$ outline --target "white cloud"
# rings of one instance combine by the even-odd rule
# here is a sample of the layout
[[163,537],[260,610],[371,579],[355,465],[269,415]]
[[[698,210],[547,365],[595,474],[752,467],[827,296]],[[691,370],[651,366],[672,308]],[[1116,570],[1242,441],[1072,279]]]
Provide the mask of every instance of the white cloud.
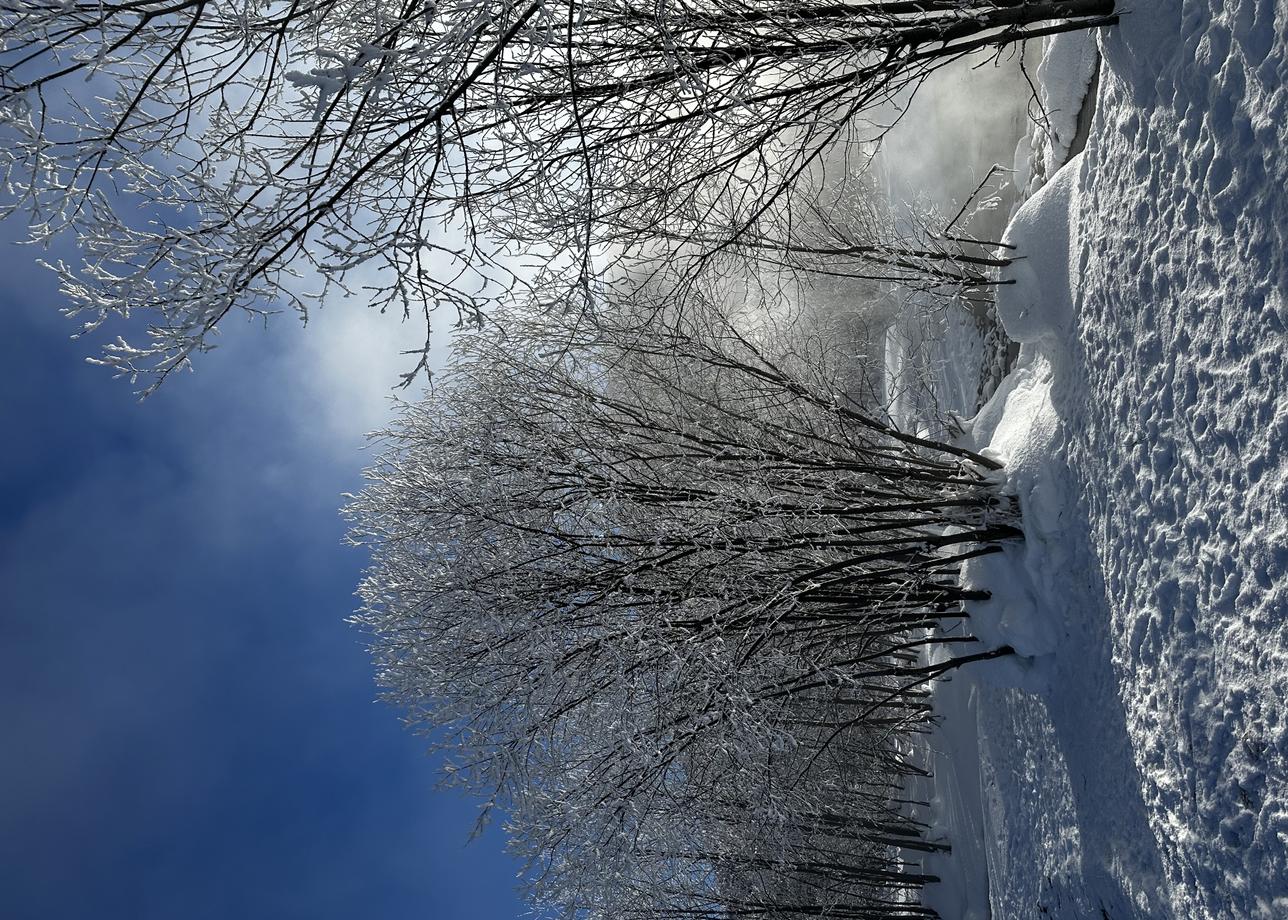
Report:
[[[311,422],[311,434],[346,453],[362,442],[366,434],[384,426],[390,420],[394,397],[411,400],[417,399],[425,383],[421,379],[406,389],[396,389],[402,376],[416,365],[416,356],[402,353],[420,347],[424,331],[415,321],[364,307],[353,301],[341,301],[315,311],[304,329],[291,330],[290,356],[283,366],[284,384]],[[436,347],[432,364],[441,366],[445,356],[450,320],[441,316],[435,324]]]

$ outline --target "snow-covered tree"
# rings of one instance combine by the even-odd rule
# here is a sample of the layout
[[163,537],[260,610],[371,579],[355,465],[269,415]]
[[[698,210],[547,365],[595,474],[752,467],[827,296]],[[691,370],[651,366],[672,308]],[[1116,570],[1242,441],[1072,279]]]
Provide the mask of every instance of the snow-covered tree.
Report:
[[[985,457],[897,430],[874,406],[847,396],[848,350],[817,330],[771,329],[696,298],[689,303],[618,303],[595,318],[580,311],[523,315],[459,343],[458,362],[425,402],[407,407],[366,490],[354,501],[355,536],[373,548],[363,615],[389,696],[452,751],[454,777],[505,807],[537,901],[568,917],[932,916],[915,897],[926,877],[906,864],[906,854],[939,848],[901,801],[903,778],[923,771],[900,743],[929,719],[925,684],[958,664],[1009,650],[972,651],[962,605],[983,596],[955,584],[959,563],[1019,534]],[[932,665],[925,650],[965,648]]]
[[270,310],[285,302],[305,311],[310,296],[294,276],[320,274],[323,284],[362,287],[374,303],[417,315],[445,302],[466,322],[515,281],[510,245],[573,268],[569,285],[592,283],[592,253],[684,247],[714,252],[743,239],[785,240],[772,215],[790,215],[799,184],[838,142],[874,131],[863,116],[963,55],[1040,35],[1113,23],[1113,0],[774,0],[663,0],[645,5],[615,0],[5,0],[0,3],[0,162],[13,207],[27,211],[37,239],[69,230],[79,238],[84,263],[58,266],[73,308],[93,328],[112,316],[142,312],[152,322],[144,341],[110,347],[104,360],[126,373],[163,377],[205,347],[230,312]]

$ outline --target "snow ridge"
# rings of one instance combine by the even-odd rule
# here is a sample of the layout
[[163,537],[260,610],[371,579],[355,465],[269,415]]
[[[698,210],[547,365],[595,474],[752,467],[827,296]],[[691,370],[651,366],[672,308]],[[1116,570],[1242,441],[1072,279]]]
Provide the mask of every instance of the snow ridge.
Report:
[[[1007,460],[1007,486],[1025,512],[1026,544],[972,566],[969,577],[995,594],[972,612],[972,627],[992,642],[1013,644],[1022,654],[956,676],[956,701],[977,716],[977,746],[988,912],[999,918],[1288,918],[1288,390],[1288,129],[1288,8],[1271,0],[1177,1],[1130,10],[1118,28],[1102,33],[1098,106],[1085,151],[1052,177],[1015,216],[1007,235],[1020,254],[997,305],[1009,334],[1024,343],[1017,369],[969,427],[967,441]],[[1067,48],[1063,76],[1072,87],[1083,79],[1085,59]],[[1041,73],[1047,84],[1063,79],[1057,56],[1048,56]],[[964,769],[957,791],[969,795],[974,772]],[[984,916],[977,904],[966,903],[960,916]]]

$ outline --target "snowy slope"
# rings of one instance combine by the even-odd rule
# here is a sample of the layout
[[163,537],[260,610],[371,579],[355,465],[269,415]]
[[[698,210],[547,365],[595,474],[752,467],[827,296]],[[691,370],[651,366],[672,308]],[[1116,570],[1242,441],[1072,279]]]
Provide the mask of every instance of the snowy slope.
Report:
[[1288,308],[1284,234],[1288,232],[1287,7],[1269,2],[1156,3],[1125,15],[1120,27],[1103,35],[1098,107],[1085,150],[1024,207],[1007,232],[1025,256],[998,306],[1011,335],[1026,341],[1018,368],[973,425],[973,438],[1008,459],[1009,483],[1026,512],[1026,545],[970,574],[995,590],[996,600],[977,611],[978,626],[995,641],[1025,642],[1030,657],[964,676],[956,684],[978,715],[979,802],[988,867],[988,897],[993,917],[1146,917],[1201,918],[1288,917],[1288,460]]
[[1147,809],[1177,916],[1288,916],[1288,642],[1288,367],[1285,236],[1288,232],[1287,7],[1240,0],[1157,10],[1125,19],[1121,32],[1106,37],[1101,115],[1079,175],[1086,192],[1074,216],[1082,244],[1075,257],[1082,283],[1075,356],[1088,396],[1070,426],[1068,453],[1079,480],[1108,598],[1113,657]]

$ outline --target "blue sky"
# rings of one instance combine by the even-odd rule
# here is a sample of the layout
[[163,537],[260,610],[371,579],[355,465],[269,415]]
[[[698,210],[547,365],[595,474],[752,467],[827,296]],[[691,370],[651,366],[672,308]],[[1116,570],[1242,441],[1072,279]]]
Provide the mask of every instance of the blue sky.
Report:
[[8,920],[226,918],[431,918],[435,920],[501,920],[525,913],[513,893],[515,865],[495,828],[466,847],[478,806],[451,792],[434,792],[435,765],[389,707],[379,704],[361,634],[347,624],[363,554],[342,544],[341,494],[359,486],[364,432],[380,424],[398,368],[399,328],[355,303],[336,304],[307,328],[280,316],[267,332],[246,323],[227,330],[224,345],[141,405],[129,384],[83,362],[92,346],[67,339],[72,325],[56,312],[59,296],[31,250],[10,245],[17,228],[0,226],[0,431],[0,768],[0,915]]

